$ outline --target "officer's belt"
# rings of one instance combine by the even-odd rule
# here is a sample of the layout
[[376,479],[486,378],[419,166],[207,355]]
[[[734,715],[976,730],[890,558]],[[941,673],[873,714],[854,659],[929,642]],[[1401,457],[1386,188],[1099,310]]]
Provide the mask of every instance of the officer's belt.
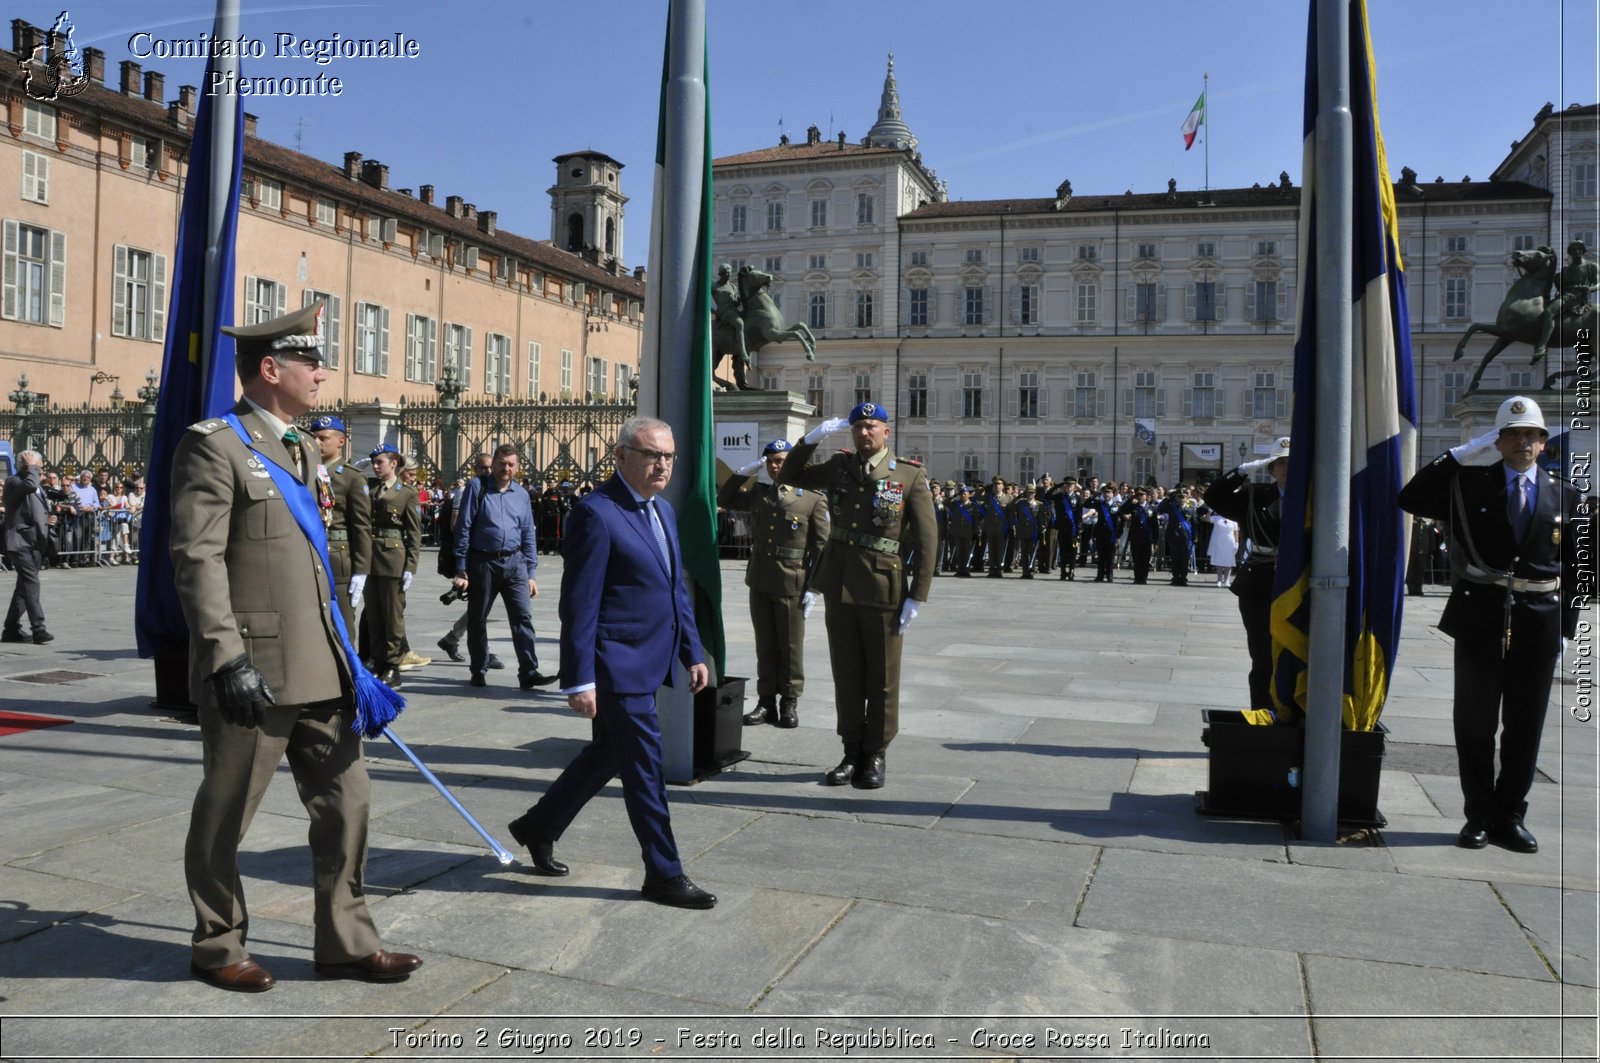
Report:
[[771,547],[760,549],[763,554],[782,560],[803,560],[806,555],[805,549],[784,547]]
[[396,528],[382,528],[374,530],[373,535],[378,538],[391,539],[402,539],[404,536],[403,530]]
[[829,542],[841,542],[888,554],[898,554],[902,545],[897,540],[867,535],[843,529],[834,529],[830,531]]
[[1483,569],[1469,563],[1461,565],[1458,574],[1470,582],[1485,585],[1502,586],[1515,593],[1550,593],[1559,590],[1560,579],[1532,580],[1517,578],[1508,573],[1497,572]]
[[347,529],[335,529],[329,528],[326,533],[327,540],[331,543],[338,542],[349,542],[349,533]]

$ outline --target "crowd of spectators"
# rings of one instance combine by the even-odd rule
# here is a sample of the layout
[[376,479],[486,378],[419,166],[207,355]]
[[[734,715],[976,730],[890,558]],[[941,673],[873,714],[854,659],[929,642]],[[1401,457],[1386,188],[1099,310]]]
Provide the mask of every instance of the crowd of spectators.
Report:
[[48,469],[42,475],[42,488],[48,515],[54,518],[48,542],[42,552],[42,564],[47,567],[80,567],[137,564],[139,552],[139,532],[145,500],[145,478],[139,474],[115,478],[109,469],[82,469],[70,477]]

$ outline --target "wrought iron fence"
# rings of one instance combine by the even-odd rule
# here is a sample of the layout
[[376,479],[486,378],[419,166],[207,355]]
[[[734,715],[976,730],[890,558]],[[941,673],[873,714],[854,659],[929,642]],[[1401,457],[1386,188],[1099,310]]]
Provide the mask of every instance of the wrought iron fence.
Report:
[[126,478],[141,474],[147,461],[154,410],[135,406],[107,406],[73,409],[33,409],[26,413],[0,412],[0,439],[12,440],[15,451],[29,448],[39,450],[48,469],[69,477],[84,468],[110,470],[114,477]]

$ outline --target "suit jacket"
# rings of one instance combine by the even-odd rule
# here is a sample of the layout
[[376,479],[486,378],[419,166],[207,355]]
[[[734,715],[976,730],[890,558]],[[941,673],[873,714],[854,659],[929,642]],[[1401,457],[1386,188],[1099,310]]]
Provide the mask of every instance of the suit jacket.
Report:
[[648,516],[618,474],[573,506],[562,547],[564,566],[559,598],[560,636],[560,682],[563,689],[594,683],[598,693],[646,694],[671,683],[674,657],[687,667],[703,662],[704,657],[682,568],[674,510],[660,495],[654,501],[671,550],[671,572],[664,564]]
[[[214,698],[207,677],[243,652],[262,673],[281,705],[300,705],[340,698],[350,686],[347,667],[328,604],[333,601],[328,574],[261,461],[270,457],[295,475],[289,448],[243,400],[233,409],[253,441],[248,448],[227,422],[217,418],[191,426],[179,444],[173,460],[172,528],[170,546],[177,592],[190,633],[190,692],[201,704]],[[300,440],[304,468],[315,471],[318,456],[305,437]]]
[[[1560,635],[1574,636],[1581,602],[1576,543],[1572,525],[1580,499],[1575,487],[1538,469],[1536,507],[1523,540],[1516,541],[1510,524],[1504,461],[1488,466],[1462,466],[1447,452],[1420,469],[1397,497],[1402,509],[1420,516],[1452,522],[1450,542],[1453,566],[1469,561],[1461,521],[1483,567],[1530,580],[1562,580],[1560,592],[1514,594],[1511,618],[1512,643],[1525,639],[1556,653]],[[1472,582],[1458,575],[1439,624],[1440,630],[1456,639],[1468,639],[1497,654],[1505,629],[1505,588]],[[1454,506],[1454,483],[1460,484],[1461,509]]]
[[727,510],[749,512],[753,518],[753,542],[745,580],[747,586],[763,594],[782,597],[797,597],[805,591],[809,576],[827,540],[830,526],[827,500],[820,492],[760,483],[756,478],[736,475],[730,477],[718,492],[718,505]]
[[48,510],[40,490],[41,478],[40,468],[26,467],[19,473],[8,478],[3,486],[4,522],[4,549],[8,552],[40,549],[49,537]]
[[372,576],[399,578],[406,572],[416,573],[421,551],[421,504],[416,490],[396,480],[393,489],[380,490],[380,481],[370,481],[372,534],[370,572]]
[[[937,563],[938,535],[927,475],[920,465],[887,452],[869,476],[863,474],[860,460],[853,450],[837,453],[820,463],[809,464],[817,445],[802,443],[793,448],[776,481],[827,492],[832,518],[831,537],[812,576],[812,588],[845,605],[899,610],[906,597],[926,602]],[[862,539],[876,540],[876,546],[899,547],[893,552],[862,543]],[[909,587],[904,572],[908,559],[912,570]]]

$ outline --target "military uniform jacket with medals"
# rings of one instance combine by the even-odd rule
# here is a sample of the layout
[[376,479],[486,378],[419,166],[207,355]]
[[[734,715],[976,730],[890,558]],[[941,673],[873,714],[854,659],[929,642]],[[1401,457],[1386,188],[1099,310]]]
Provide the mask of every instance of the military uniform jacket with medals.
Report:
[[325,481],[319,476],[319,487],[330,494],[323,507],[327,526],[329,557],[333,577],[348,629],[354,638],[354,610],[349,598],[349,587],[352,575],[367,574],[371,563],[371,508],[367,477],[341,459],[324,465]]
[[[907,596],[918,601],[927,601],[937,560],[937,529],[927,474],[920,465],[886,452],[867,474],[861,458],[853,451],[842,451],[817,464],[809,464],[817,444],[802,443],[794,447],[778,476],[778,482],[826,492],[832,516],[830,539],[812,576],[811,588],[842,604],[897,611]],[[909,585],[904,571],[907,561],[912,562]]]
[[751,513],[753,521],[752,548],[745,578],[746,585],[756,592],[774,597],[799,598],[807,588],[808,575],[821,553],[829,531],[828,500],[816,490],[762,483],[753,477],[734,475],[719,490],[717,504],[727,510]]
[[372,551],[370,570],[372,576],[398,579],[406,572],[416,573],[421,552],[421,503],[416,490],[397,479],[391,487],[385,488],[381,481],[370,480],[371,504]]

